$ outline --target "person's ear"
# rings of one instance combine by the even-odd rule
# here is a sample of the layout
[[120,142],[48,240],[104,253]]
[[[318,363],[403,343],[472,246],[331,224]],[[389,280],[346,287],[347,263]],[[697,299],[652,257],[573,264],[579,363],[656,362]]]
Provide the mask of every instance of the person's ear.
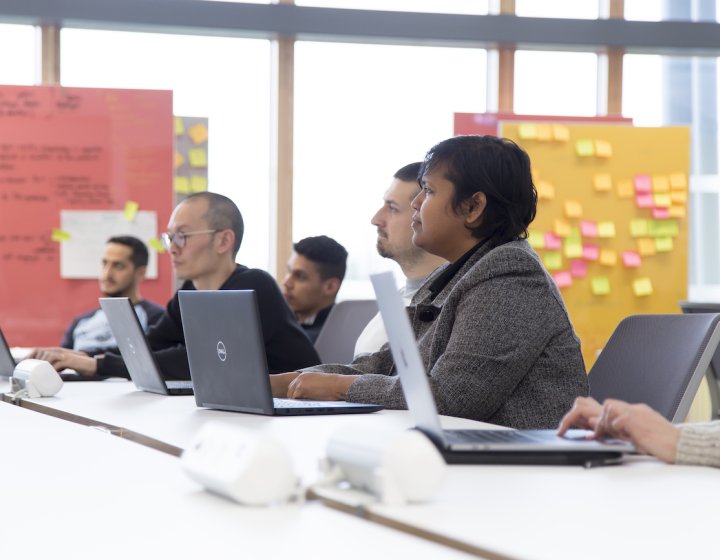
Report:
[[323,282],[323,291],[325,295],[332,296],[336,295],[339,290],[341,283],[340,278],[333,277],[328,279]]
[[479,223],[487,205],[487,199],[485,193],[478,191],[471,196],[464,204],[465,218],[466,225],[469,227],[476,227]]
[[147,266],[141,266],[136,268],[134,273],[135,279],[137,283],[142,282],[145,278],[147,270]]
[[235,236],[234,232],[230,229],[225,229],[217,232],[216,237],[216,246],[218,253],[223,254],[229,252],[231,253],[234,247]]

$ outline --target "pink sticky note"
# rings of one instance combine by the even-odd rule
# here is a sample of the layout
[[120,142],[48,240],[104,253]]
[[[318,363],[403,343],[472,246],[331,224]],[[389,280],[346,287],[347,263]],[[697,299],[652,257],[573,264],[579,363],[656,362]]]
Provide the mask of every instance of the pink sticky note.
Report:
[[650,193],[652,190],[652,178],[648,175],[637,175],[634,177],[635,193]]
[[585,244],[583,247],[583,258],[589,261],[597,261],[600,253],[600,249],[598,245],[592,244]]
[[587,276],[587,263],[582,260],[572,260],[570,264],[570,273],[572,277],[579,278],[583,278]]
[[654,206],[652,194],[636,194],[636,204],[638,208],[651,208]]
[[670,209],[668,208],[664,208],[656,207],[652,209],[652,215],[654,219],[668,219],[670,216]]
[[566,271],[555,273],[554,278],[556,284],[559,288],[563,288],[568,287],[572,285],[572,277],[570,273]]
[[562,246],[562,239],[558,236],[551,232],[545,232],[545,248],[549,250],[560,250]]
[[640,255],[636,252],[632,251],[624,251],[622,254],[622,258],[624,266],[630,268],[635,268],[641,266],[641,259]]
[[583,220],[580,224],[581,233],[583,237],[589,237],[593,238],[598,236],[597,223],[593,221]]

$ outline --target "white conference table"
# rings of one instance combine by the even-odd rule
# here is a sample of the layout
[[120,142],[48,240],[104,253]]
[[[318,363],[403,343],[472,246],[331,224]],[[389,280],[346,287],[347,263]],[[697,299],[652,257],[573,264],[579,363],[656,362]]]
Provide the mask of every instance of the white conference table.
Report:
[[3,490],[0,502],[0,555],[4,558],[54,558],[58,559],[123,558],[161,558],[184,559],[240,557],[245,558],[382,558],[393,552],[402,551],[403,556],[432,560],[469,558],[466,554],[327,508],[316,502],[260,508],[243,506],[203,491],[182,473],[178,458],[100,431],[0,402],[0,423],[3,429],[3,450],[0,468]]
[[[649,458],[633,457],[621,466],[586,469],[579,467],[503,466],[450,466],[446,485],[432,503],[406,506],[363,505],[354,509],[358,515],[462,549],[495,558],[549,559],[604,558],[670,558],[710,556],[717,547],[717,528],[720,524],[720,469],[670,466]],[[305,482],[313,482],[318,474],[317,460],[323,455],[326,440],[335,429],[347,422],[360,422],[367,426],[411,426],[410,417],[404,410],[360,415],[280,418],[198,409],[192,397],[166,397],[136,391],[131,383],[121,382],[67,383],[55,398],[26,400],[23,405],[32,405],[58,415],[75,415],[136,432],[180,448],[185,448],[198,428],[210,420],[251,429],[268,429],[289,446]],[[443,426],[452,428],[484,426],[479,422],[443,417]]]

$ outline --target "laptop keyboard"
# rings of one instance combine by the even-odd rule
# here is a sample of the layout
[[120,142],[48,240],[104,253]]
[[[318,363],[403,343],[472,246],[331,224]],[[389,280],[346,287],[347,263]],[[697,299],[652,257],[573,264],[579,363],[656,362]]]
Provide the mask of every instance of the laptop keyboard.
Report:
[[443,432],[449,440],[453,442],[457,441],[485,443],[539,443],[548,441],[548,433],[544,431],[534,433],[525,431],[507,430],[444,430]]
[[327,407],[329,403],[326,401],[316,401],[292,399],[274,398],[274,408],[312,408]]

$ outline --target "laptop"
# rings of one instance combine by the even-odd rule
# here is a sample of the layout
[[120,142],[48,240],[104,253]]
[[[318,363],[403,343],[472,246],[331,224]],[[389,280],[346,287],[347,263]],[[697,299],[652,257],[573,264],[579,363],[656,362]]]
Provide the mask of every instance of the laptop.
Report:
[[11,351],[1,330],[0,331],[0,378],[9,378],[13,376],[14,370],[17,364],[11,353]]
[[165,381],[161,374],[144,332],[129,298],[123,297],[99,298],[100,304],[107,317],[109,324],[129,373],[131,379],[138,389],[149,392],[167,395],[193,395],[192,381]]
[[616,440],[595,441],[585,439],[589,432],[582,430],[572,430],[567,437],[558,437],[554,430],[442,430],[435,403],[411,325],[391,272],[370,275],[389,340],[390,347],[408,407],[415,426],[435,444],[448,463],[463,464],[577,464],[587,466],[618,463],[624,453],[634,452],[634,445]]
[[307,415],[376,412],[384,407],[376,405],[352,403],[341,401],[314,401],[273,398],[256,295],[253,290],[189,291],[178,292],[191,376],[194,385],[196,404],[201,407],[266,415]]

